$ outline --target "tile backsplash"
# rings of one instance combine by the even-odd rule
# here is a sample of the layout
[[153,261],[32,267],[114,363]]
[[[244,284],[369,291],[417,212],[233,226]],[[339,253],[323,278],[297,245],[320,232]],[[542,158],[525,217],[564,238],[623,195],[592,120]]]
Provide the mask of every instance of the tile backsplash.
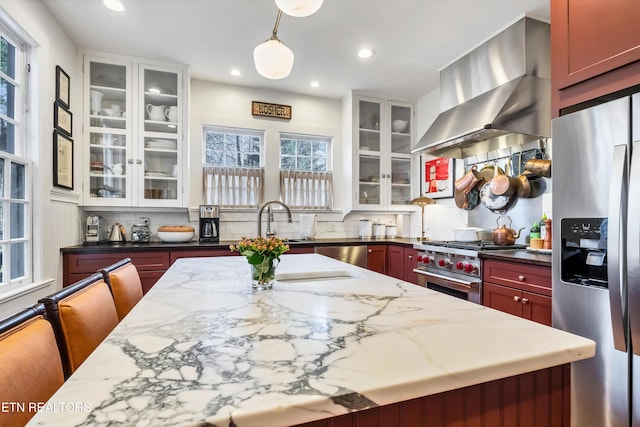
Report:
[[[378,222],[397,225],[399,237],[418,237],[421,233],[420,209],[413,213],[404,213],[398,214],[386,212],[375,213],[352,212],[342,219],[342,213],[317,213],[316,238],[359,238],[359,219],[366,218]],[[102,216],[105,220],[108,230],[117,222],[124,226],[126,231],[126,240],[130,239],[132,225],[142,222],[143,217],[150,218],[151,241],[157,241],[157,228],[164,225],[191,225],[198,231],[198,218],[197,207],[189,210],[164,212],[154,211],[143,212],[137,211],[105,211],[97,212],[92,209],[91,213]],[[465,225],[467,220],[467,212],[456,208],[453,199],[441,199],[436,204],[425,207],[424,223],[426,236],[432,239],[452,239],[451,228]],[[220,235],[222,240],[236,240],[244,236],[257,235],[257,212],[243,211],[222,211],[220,221]],[[279,210],[273,212],[272,230],[282,237],[294,239],[300,238],[299,212],[294,212],[292,216],[293,222],[288,224],[286,214]],[[263,216],[263,233],[266,229],[266,211]],[[80,217],[84,220],[89,212]]]

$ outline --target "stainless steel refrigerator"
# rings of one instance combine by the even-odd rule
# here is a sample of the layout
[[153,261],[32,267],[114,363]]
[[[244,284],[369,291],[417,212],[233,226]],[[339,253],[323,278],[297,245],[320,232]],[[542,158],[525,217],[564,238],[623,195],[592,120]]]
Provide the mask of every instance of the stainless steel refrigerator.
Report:
[[640,94],[634,94],[554,119],[552,124],[553,228],[553,326],[594,340],[597,344],[595,358],[574,363],[571,369],[572,393],[571,409],[572,427],[640,427]]

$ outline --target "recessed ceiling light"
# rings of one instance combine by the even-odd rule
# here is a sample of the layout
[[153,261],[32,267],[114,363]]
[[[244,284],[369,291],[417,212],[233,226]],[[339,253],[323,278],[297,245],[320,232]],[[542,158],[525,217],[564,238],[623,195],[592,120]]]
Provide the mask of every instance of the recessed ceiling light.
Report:
[[237,77],[241,75],[240,71],[237,69],[231,69],[230,73],[232,76],[236,76]]
[[374,55],[375,51],[371,49],[365,48],[366,49],[361,49],[358,53],[358,57],[362,59],[366,59],[371,57]]
[[124,4],[119,0],[103,0],[103,3],[105,7],[109,8],[109,9],[117,12],[121,12],[125,10]]
[[317,81],[312,81],[310,84],[311,87],[316,88],[320,86],[319,82]]

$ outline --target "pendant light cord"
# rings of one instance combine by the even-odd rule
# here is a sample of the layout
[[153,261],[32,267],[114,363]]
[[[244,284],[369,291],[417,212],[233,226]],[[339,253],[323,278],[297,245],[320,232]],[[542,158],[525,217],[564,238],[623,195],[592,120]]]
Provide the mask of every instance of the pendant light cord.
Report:
[[274,28],[273,29],[271,40],[279,40],[277,36],[277,32],[279,25],[280,20],[282,15],[282,10],[279,9],[277,17]]

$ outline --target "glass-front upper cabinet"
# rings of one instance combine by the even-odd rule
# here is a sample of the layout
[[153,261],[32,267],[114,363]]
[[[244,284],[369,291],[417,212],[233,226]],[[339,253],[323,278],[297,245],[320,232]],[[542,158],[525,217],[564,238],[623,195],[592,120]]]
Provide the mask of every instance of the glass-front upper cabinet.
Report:
[[412,145],[413,105],[367,97],[357,96],[354,117],[356,130],[355,134],[356,160],[354,166],[357,170],[357,188],[355,192],[357,198],[354,202],[354,209],[379,210],[394,209],[407,206],[411,198],[411,187],[412,157],[410,150]]
[[183,133],[182,124],[182,77],[180,71],[147,65],[141,65],[139,70],[142,89],[141,98],[139,105],[140,123],[143,123],[142,136],[143,145],[141,155],[144,167],[140,172],[142,175],[139,198],[145,200],[145,204],[166,204],[166,202],[176,202],[180,196],[179,187],[182,165],[181,137]]
[[389,105],[390,112],[389,117],[391,133],[390,134],[390,168],[391,172],[390,176],[391,194],[390,204],[394,205],[407,205],[411,199],[411,175],[412,157],[411,153],[412,141],[412,120],[413,110],[411,105],[390,102]]
[[85,60],[85,79],[87,90],[85,105],[88,105],[84,128],[88,144],[88,162],[83,163],[84,191],[89,197],[84,199],[88,205],[108,203],[119,206],[129,205],[131,197],[131,171],[127,162],[131,155],[131,98],[132,84],[130,63],[107,62],[99,58]]
[[85,56],[85,119],[84,134],[88,149],[87,161],[83,166],[85,179],[83,204],[87,206],[141,206],[180,207],[183,199],[182,190],[185,108],[186,104],[184,86],[186,67],[150,64],[119,57],[113,58],[107,56]]
[[383,146],[382,143],[381,120],[383,116],[383,109],[382,102],[374,99],[358,99],[357,115],[358,127],[358,196],[360,205],[381,205],[381,187],[382,167],[381,154]]

